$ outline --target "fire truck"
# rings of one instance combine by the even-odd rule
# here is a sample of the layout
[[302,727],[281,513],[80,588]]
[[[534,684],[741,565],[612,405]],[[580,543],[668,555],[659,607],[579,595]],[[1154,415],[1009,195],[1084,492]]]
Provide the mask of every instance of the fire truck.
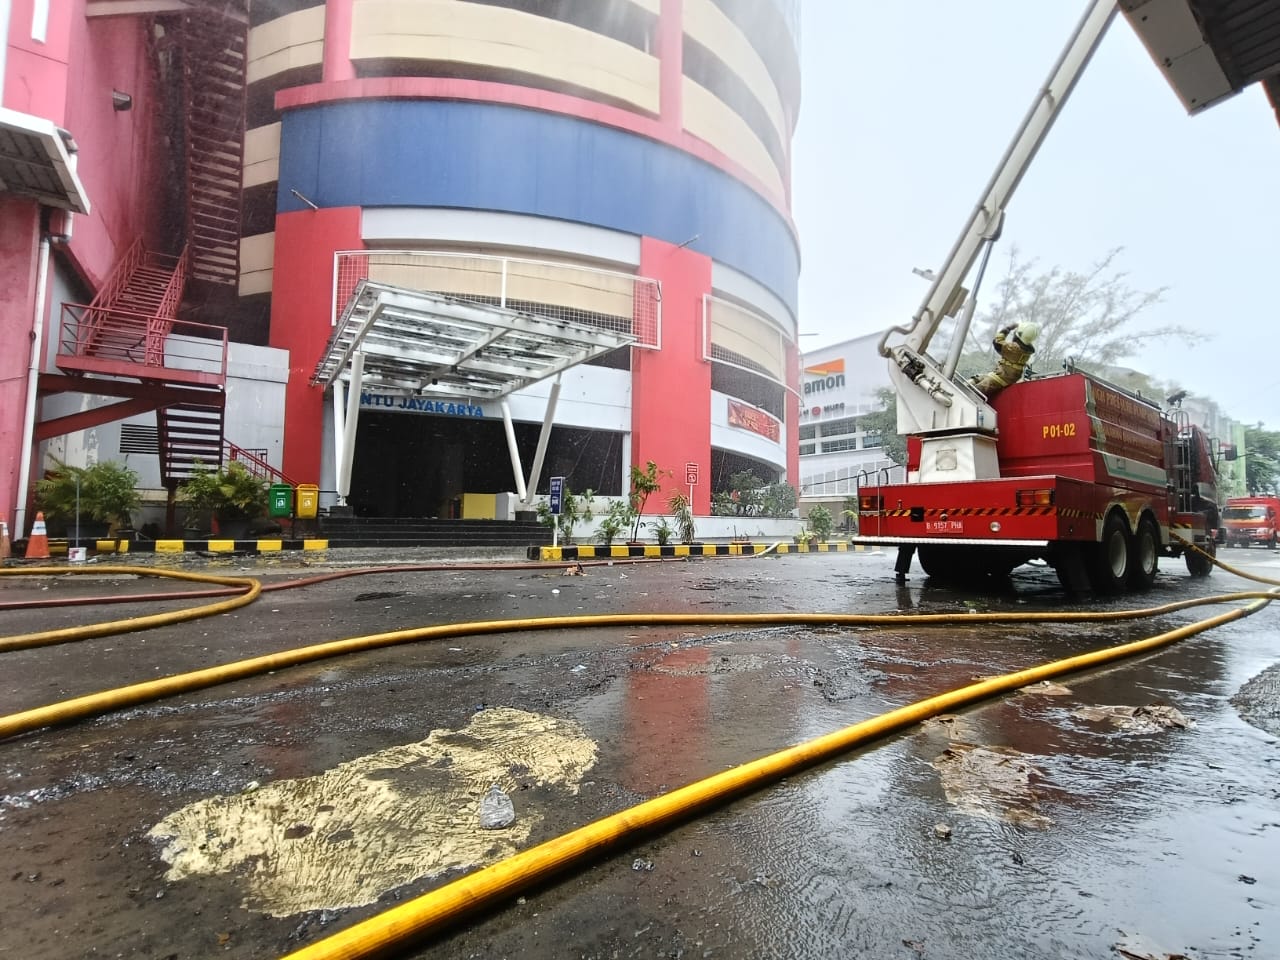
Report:
[[[859,487],[859,544],[914,546],[925,573],[940,580],[963,581],[1006,576],[1019,564],[1038,559],[1052,565],[1068,591],[1106,593],[1148,589],[1155,580],[1160,557],[1183,557],[1192,577],[1208,576],[1219,537],[1216,462],[1209,439],[1178,407],[1165,412],[1160,404],[1070,365],[1053,375],[1030,375],[989,396],[955,373],[990,253],[1001,232],[1006,205],[1116,14],[1116,0],[1096,0],[1090,3],[1002,159],[911,323],[889,329],[880,342],[897,398],[897,430],[908,437],[907,481]],[[927,352],[936,332],[949,326],[952,340],[941,362]],[[962,286],[976,263],[978,267],[973,293]]]

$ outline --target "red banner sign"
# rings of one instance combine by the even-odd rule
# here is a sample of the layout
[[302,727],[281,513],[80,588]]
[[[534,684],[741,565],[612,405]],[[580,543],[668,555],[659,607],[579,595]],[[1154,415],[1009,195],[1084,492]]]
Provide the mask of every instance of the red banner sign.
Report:
[[780,441],[780,422],[770,415],[758,409],[733,400],[728,400],[728,422],[730,426],[754,432],[775,442]]

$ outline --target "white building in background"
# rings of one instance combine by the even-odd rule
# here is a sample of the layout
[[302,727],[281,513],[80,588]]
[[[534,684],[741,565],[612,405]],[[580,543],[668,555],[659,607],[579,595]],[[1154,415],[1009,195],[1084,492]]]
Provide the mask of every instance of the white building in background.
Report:
[[837,516],[845,498],[855,494],[859,485],[884,480],[905,481],[905,471],[883,453],[880,434],[864,427],[863,417],[880,409],[877,391],[890,386],[886,359],[877,352],[882,333],[877,333],[806,352],[801,360],[799,431],[799,456],[800,494],[802,505],[823,502]]

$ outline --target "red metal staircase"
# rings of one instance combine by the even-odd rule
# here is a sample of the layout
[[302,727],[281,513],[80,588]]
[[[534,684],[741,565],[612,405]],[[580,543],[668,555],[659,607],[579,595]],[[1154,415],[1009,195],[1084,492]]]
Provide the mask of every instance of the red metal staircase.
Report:
[[[55,362],[60,373],[41,373],[39,389],[43,395],[74,392],[113,397],[118,401],[37,424],[36,439],[44,439],[156,410],[161,479],[171,491],[192,473],[198,461],[213,468],[222,464],[225,456],[245,459],[225,450],[224,417],[228,335],[225,327],[180,321],[177,313],[189,281],[235,288],[239,274],[248,23],[245,0],[191,0],[177,5],[98,2],[93,16],[154,16],[166,25],[158,52],[162,83],[181,82],[182,118],[174,125],[172,141],[182,151],[186,174],[186,243],[179,257],[161,255],[136,242],[121,258],[91,304],[63,304],[59,349]],[[165,75],[165,64],[180,64],[181,74]]]
[[153,253],[137,242],[126,252],[91,304],[64,304],[56,367],[68,376],[42,375],[40,389],[45,394],[74,391],[122,398],[120,402],[38,424],[38,440],[156,410],[162,481],[172,489],[192,472],[197,460],[216,465],[222,460],[227,351],[227,329],[178,320],[177,313],[188,274],[188,252],[175,257]]
[[192,279],[222,284],[238,284],[245,112],[247,23],[215,12],[194,10],[183,16],[181,33],[185,114],[187,213],[186,236],[191,255]]

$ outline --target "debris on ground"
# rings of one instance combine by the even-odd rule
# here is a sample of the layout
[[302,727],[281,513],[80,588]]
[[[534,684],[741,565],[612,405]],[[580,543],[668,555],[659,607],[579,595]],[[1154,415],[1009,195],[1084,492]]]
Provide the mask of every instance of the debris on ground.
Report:
[[1037,794],[1032,782],[1043,774],[1030,760],[1030,756],[1007,747],[990,747],[954,742],[931,763],[939,772],[947,800],[962,812],[1032,828],[1043,829],[1052,825],[1052,821],[1040,812]]
[[952,832],[952,828],[948,825],[944,823],[938,823],[933,826],[933,831],[936,837],[940,839],[950,839]]
[[562,576],[583,576],[585,571],[581,563],[577,562],[565,568],[562,572]]
[[1072,716],[1092,722],[1108,722],[1120,729],[1134,733],[1156,733],[1170,728],[1187,729],[1195,725],[1195,721],[1171,706],[1159,703],[1143,706],[1084,706],[1073,712]]
[[1027,685],[1016,692],[1022,695],[1059,696],[1070,696],[1073,692],[1069,687],[1049,681],[1043,681],[1038,683]]
[[480,802],[479,813],[480,828],[488,830],[503,829],[511,826],[515,820],[514,808],[510,797],[497,784],[493,784]]

